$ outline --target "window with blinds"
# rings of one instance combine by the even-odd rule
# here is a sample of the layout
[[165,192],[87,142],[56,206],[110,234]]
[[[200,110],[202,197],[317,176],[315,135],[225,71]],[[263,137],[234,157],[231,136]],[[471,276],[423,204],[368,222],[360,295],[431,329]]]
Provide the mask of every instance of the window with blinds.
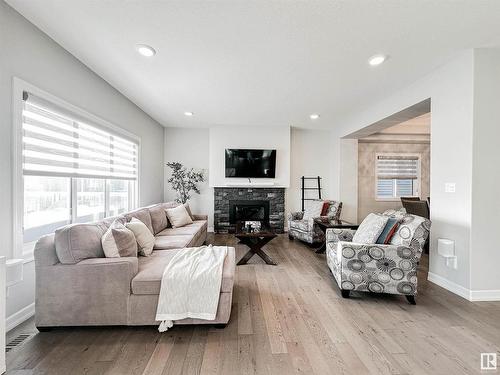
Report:
[[23,136],[23,174],[77,177],[112,178],[137,180],[137,144],[96,127],[69,115],[46,102],[31,95],[25,96],[22,118]]
[[99,220],[107,216],[113,216],[134,208],[137,201],[138,157],[139,146],[137,141],[130,139],[70,111],[31,94],[23,93],[22,120],[22,145],[23,203],[23,243],[29,243],[65,224]]
[[380,155],[376,155],[376,195],[377,199],[397,199],[401,197],[410,197],[419,195],[420,177],[420,155],[414,155],[402,154]]

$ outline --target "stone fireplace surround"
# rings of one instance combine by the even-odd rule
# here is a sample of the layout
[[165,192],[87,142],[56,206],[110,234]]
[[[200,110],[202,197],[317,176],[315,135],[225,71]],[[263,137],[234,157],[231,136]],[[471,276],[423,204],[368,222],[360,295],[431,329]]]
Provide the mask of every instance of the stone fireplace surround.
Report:
[[214,229],[216,233],[234,233],[235,227],[235,223],[230,222],[232,203],[247,201],[269,201],[269,225],[278,233],[283,233],[285,221],[285,188],[230,187],[214,187]]

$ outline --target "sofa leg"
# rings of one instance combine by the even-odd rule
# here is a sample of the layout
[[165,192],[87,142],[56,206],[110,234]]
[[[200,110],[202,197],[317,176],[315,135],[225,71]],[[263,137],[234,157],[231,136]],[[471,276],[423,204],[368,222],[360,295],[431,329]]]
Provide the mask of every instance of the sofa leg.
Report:
[[350,290],[347,290],[341,289],[341,294],[343,298],[349,298],[350,294]]
[[222,329],[226,328],[227,324],[214,324],[214,327],[218,329]]
[[414,305],[416,305],[415,296],[411,295],[407,295],[405,296],[409,304]]
[[294,237],[290,234],[288,234],[288,236],[289,240],[293,241],[294,239]]

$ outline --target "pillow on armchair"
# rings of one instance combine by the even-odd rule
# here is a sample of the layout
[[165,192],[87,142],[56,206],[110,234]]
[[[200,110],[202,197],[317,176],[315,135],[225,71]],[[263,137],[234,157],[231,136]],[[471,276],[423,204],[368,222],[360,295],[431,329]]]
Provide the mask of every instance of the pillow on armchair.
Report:
[[386,225],[389,218],[388,216],[380,215],[381,214],[370,213],[362,222],[359,227],[356,231],[353,237],[352,241],[353,243],[368,244],[375,244],[377,240],[383,231]]
[[321,216],[322,211],[324,202],[323,200],[311,200],[313,201],[309,201],[309,203],[304,212],[303,219],[303,220],[307,220],[316,218]]

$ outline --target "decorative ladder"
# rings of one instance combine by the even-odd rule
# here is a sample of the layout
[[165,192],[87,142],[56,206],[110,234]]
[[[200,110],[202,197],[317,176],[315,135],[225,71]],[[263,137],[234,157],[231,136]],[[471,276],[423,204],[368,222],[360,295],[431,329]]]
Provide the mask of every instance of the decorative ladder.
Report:
[[[302,176],[301,178],[302,186],[301,191],[302,189],[302,211],[306,210],[305,209],[305,201],[310,200],[322,199],[321,194],[321,178],[320,176],[314,177],[308,177]],[[318,198],[306,198],[305,190],[310,190],[317,191],[318,195]],[[313,180],[317,183],[317,187],[306,186],[306,180]]]

